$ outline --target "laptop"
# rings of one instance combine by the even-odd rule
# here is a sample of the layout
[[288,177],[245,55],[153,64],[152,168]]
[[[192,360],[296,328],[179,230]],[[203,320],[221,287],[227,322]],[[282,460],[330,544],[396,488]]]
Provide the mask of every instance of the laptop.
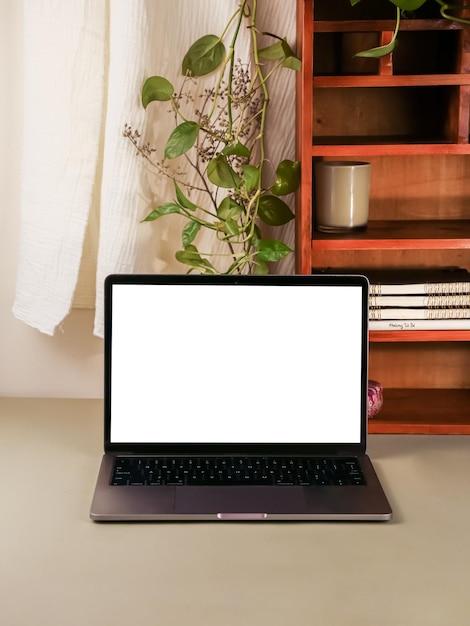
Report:
[[110,275],[105,282],[105,359],[104,452],[89,516],[96,521],[161,521],[390,520],[392,510],[366,452],[368,356],[368,280],[361,275],[258,276],[188,275]]

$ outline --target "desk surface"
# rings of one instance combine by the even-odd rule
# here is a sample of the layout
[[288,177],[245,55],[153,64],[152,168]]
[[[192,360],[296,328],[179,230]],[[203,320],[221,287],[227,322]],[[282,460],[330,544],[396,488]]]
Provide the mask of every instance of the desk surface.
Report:
[[289,626],[323,624],[330,626],[466,626],[470,618],[470,436],[371,435],[370,453],[396,515],[390,523],[192,523],[96,524],[89,520],[88,513],[102,450],[102,402],[94,401],[15,399],[0,398],[0,474],[1,478],[0,599],[1,622],[7,626],[103,626],[119,624],[238,626]]

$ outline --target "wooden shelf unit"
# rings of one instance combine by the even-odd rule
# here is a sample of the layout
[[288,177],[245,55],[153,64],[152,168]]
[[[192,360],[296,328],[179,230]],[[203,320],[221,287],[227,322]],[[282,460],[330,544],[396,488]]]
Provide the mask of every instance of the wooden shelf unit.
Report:
[[[470,29],[440,18],[438,13],[418,11],[415,19],[401,20],[399,43],[394,56],[378,60],[353,57],[357,51],[389,42],[395,26],[393,7],[378,7],[369,1],[351,8],[349,0],[297,0],[297,42],[303,66],[297,77],[297,158],[301,161],[302,179],[297,199],[296,222],[296,269],[299,274],[327,269],[376,269],[381,267],[416,268],[456,265],[470,269]],[[370,376],[384,384],[384,409],[369,423],[370,433],[470,433],[470,330],[440,331],[371,331],[370,336]],[[368,160],[372,165],[370,217],[367,230],[346,234],[326,234],[315,231],[313,163],[317,160]]]

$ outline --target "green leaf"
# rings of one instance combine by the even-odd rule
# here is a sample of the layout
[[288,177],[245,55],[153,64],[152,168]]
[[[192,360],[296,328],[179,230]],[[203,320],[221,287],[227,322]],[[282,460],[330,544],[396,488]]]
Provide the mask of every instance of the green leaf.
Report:
[[182,123],[175,128],[168,139],[165,149],[164,156],[168,159],[173,159],[187,152],[195,144],[199,130],[199,125],[195,122],[188,121]]
[[240,142],[235,143],[237,144],[229,144],[222,150],[221,154],[228,156],[237,156],[247,158],[249,158],[252,152],[244,145]]
[[177,214],[181,213],[181,208],[178,204],[174,203],[165,203],[152,211],[143,221],[154,221],[162,216],[171,214],[175,213]]
[[365,51],[359,52],[353,56],[359,57],[372,58],[378,58],[386,56],[391,53],[392,53],[395,48],[400,24],[400,20],[401,10],[397,5],[396,14],[396,23],[394,32],[390,43],[385,45],[369,49]]
[[297,58],[285,39],[282,43],[282,47],[284,54],[284,60],[282,66],[297,71],[301,71],[301,61]]
[[373,58],[378,58],[389,55],[394,49],[396,45],[396,38],[394,38],[389,44],[382,46],[369,49],[355,54],[354,57]]
[[286,68],[296,71],[300,72],[301,70],[301,60],[294,56],[288,56],[284,61],[282,65]]
[[277,240],[261,240],[259,243],[257,258],[258,260],[266,262],[274,262],[278,261],[286,256],[292,252],[291,248],[282,242]]
[[208,74],[217,69],[223,61],[226,55],[225,47],[220,38],[214,35],[206,35],[199,39],[190,47],[185,56],[182,63],[182,75],[189,74],[194,77],[203,76]]
[[270,60],[279,60],[284,58],[284,51],[282,45],[282,41],[279,41],[267,47],[263,48],[258,51],[258,54],[261,59]]
[[185,249],[190,245],[195,238],[201,227],[201,223],[191,220],[184,228],[182,234],[182,244]]
[[392,3],[399,8],[404,11],[413,11],[421,7],[428,0],[388,0]]
[[360,2],[362,0],[350,0],[351,7],[352,6],[354,6]]
[[174,179],[174,183],[177,200],[181,207],[182,207],[188,210],[193,211],[196,209],[196,205],[189,200],[183,193],[175,180]]
[[224,198],[217,209],[217,215],[221,220],[225,221],[230,219],[235,220],[239,218],[243,211],[243,207],[236,202],[232,198],[227,196],[228,197]]
[[282,66],[299,71],[301,68],[301,61],[297,58],[285,39],[284,39],[258,51],[259,57],[266,60],[283,60]]
[[298,161],[284,160],[278,165],[276,172],[276,183],[272,186],[270,191],[276,196],[285,196],[296,191],[300,183],[300,164]]
[[176,252],[175,256],[178,261],[189,266],[201,269],[208,273],[216,273],[215,269],[210,262],[202,258],[199,252],[196,247],[192,245],[188,245],[184,250]]
[[294,218],[294,215],[286,203],[277,197],[268,195],[269,196],[262,196],[259,201],[259,206],[258,213],[263,222],[269,225],[276,226],[282,225],[287,223]]
[[240,229],[237,223],[234,219],[227,219],[225,222],[225,227],[224,229],[228,236],[236,236],[240,233]]
[[260,168],[250,165],[245,165],[243,168],[243,177],[245,185],[247,192],[251,192],[258,186],[260,179]]
[[207,169],[207,175],[210,181],[216,186],[229,189],[237,187],[241,184],[241,180],[237,173],[232,169],[224,155],[219,154],[209,162]]
[[145,81],[142,90],[142,103],[144,108],[146,109],[149,103],[153,101],[167,101],[172,99],[174,92],[174,87],[166,78],[158,76],[152,76]]

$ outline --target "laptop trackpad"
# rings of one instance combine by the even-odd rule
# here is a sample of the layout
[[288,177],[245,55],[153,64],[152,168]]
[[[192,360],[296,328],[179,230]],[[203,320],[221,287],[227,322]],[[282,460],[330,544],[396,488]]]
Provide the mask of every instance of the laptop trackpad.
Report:
[[301,487],[270,487],[258,486],[244,487],[240,486],[222,487],[213,486],[207,487],[176,487],[175,512],[184,514],[197,513],[201,514],[210,513],[218,514],[223,513],[298,513],[305,510],[305,500]]

